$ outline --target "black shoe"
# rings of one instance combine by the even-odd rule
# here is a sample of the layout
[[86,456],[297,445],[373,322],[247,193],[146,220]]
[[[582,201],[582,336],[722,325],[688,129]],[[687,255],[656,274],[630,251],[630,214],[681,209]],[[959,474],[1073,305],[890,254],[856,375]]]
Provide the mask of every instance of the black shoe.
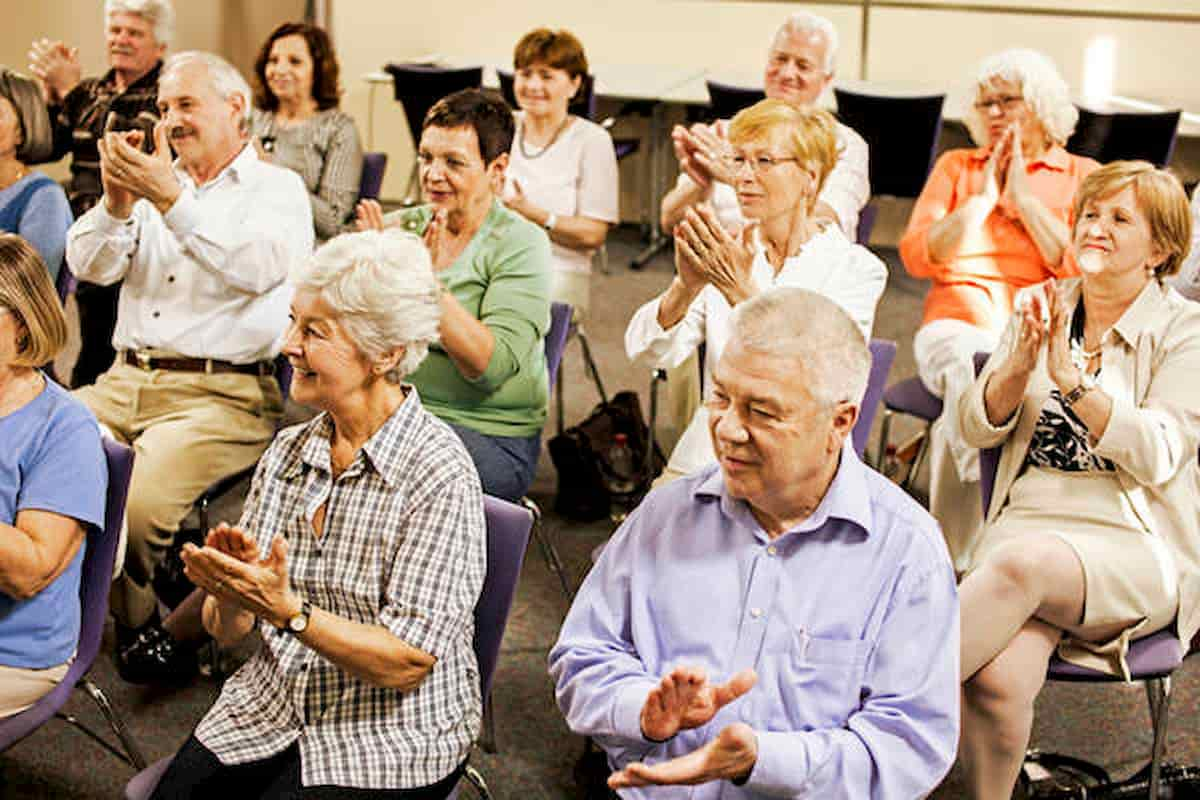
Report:
[[195,652],[179,643],[155,620],[141,628],[135,640],[124,648],[118,647],[116,658],[117,671],[121,678],[130,683],[147,685],[181,685],[190,682],[197,672],[197,661]]

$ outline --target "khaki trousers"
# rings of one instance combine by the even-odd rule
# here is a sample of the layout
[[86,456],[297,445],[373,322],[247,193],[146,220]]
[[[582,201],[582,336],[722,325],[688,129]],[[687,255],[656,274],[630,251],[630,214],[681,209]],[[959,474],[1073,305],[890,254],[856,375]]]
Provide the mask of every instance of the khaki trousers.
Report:
[[135,457],[127,507],[128,541],[124,570],[115,582],[110,597],[111,611],[118,622],[133,628],[151,619],[157,602],[150,579],[196,499],[216,481],[254,465],[265,449],[282,414],[283,400],[275,379],[241,374],[211,374],[161,370],[147,371],[119,362],[99,377],[97,383],[74,393],[119,440],[134,447]]
[[64,664],[44,669],[33,669],[4,666],[0,665],[0,718],[12,716],[28,708],[56,687],[66,675],[70,665],[69,661]]

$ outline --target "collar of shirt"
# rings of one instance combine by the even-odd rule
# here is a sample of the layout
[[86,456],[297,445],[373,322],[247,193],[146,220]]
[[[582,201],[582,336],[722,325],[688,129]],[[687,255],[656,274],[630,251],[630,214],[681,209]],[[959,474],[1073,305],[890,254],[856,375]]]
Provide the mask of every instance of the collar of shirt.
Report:
[[[413,428],[421,408],[418,394],[414,388],[405,383],[406,398],[377,431],[368,438],[351,464],[343,474],[347,476],[357,475],[369,466],[392,490],[400,486],[404,460],[392,457],[392,453],[403,447],[406,434]],[[289,463],[279,473],[280,479],[289,480],[299,476],[302,465],[328,473],[332,472],[331,455],[331,439],[333,432],[333,420],[326,411],[311,422],[303,435],[305,439],[300,446],[300,458]]]
[[[795,534],[822,531],[833,519],[848,522],[870,536],[871,497],[865,473],[866,467],[859,459],[853,449],[851,441],[848,436],[843,445],[840,464],[832,482],[818,506],[810,516],[777,538]],[[731,496],[725,485],[722,472],[719,466],[710,467],[711,471],[692,492],[695,497],[719,498],[722,513],[733,520],[743,523],[755,531],[755,536],[763,540],[769,538],[751,512],[749,505],[745,500]]]
[[[149,86],[157,87],[158,81],[163,63],[160,59],[146,74],[125,88],[124,92],[127,92]],[[100,85],[110,87],[114,93],[120,93],[116,91],[115,74],[115,69],[110,68],[100,77]]]
[[[1064,148],[1058,145],[1053,145],[1048,148],[1038,157],[1027,162],[1026,171],[1031,172],[1040,167],[1062,172],[1066,172],[1070,165],[1070,156]],[[991,148],[977,148],[970,153],[970,159],[978,164],[986,163],[991,155]]]
[[[1123,339],[1128,346],[1136,350],[1138,338],[1147,332],[1161,330],[1160,321],[1170,316],[1165,301],[1169,289],[1153,277],[1112,327],[1113,333]],[[1074,308],[1074,303],[1082,292],[1082,278],[1073,291],[1068,302],[1070,307]]]
[[196,190],[208,188],[217,185],[227,176],[239,182],[253,170],[262,164],[252,144],[246,143],[236,157],[223,169],[218,174],[201,186],[197,185],[192,177],[182,166],[178,158],[173,162],[172,166],[182,186]]

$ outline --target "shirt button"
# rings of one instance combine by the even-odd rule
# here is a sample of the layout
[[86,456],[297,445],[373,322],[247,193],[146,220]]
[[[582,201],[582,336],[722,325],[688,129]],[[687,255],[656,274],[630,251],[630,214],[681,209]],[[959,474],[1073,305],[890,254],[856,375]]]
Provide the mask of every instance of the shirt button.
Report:
[[152,317],[156,319],[160,317],[160,312],[156,311],[152,312]]
[[173,275],[169,275],[168,278],[168,282],[172,284],[175,280],[175,276]]
[[772,557],[777,555],[778,552],[776,546],[770,545],[766,550],[767,554]]
[[753,607],[750,612],[751,617],[756,619],[760,618],[763,614],[763,610],[758,607]]
[[309,664],[306,662],[300,665],[299,669],[301,672],[305,672],[309,669]]

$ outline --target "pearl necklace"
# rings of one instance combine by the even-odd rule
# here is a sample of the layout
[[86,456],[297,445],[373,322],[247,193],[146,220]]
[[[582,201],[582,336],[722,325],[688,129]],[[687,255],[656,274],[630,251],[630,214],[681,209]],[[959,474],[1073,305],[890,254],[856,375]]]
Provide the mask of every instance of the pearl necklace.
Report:
[[530,153],[526,147],[525,138],[525,126],[523,120],[518,133],[518,143],[521,154],[528,160],[532,160],[540,157],[552,147],[569,123],[571,118],[569,113],[557,128],[547,144],[535,153]]

